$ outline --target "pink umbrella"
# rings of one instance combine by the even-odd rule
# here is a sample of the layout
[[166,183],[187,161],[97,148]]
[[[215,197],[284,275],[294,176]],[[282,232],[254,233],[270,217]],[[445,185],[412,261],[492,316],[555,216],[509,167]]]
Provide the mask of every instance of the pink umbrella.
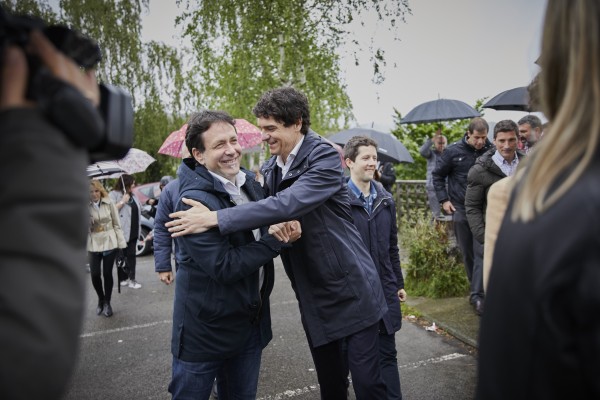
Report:
[[182,151],[185,144],[185,139],[187,127],[187,124],[184,124],[180,129],[172,132],[165,140],[159,149],[157,153],[168,155],[173,157],[182,158]]
[[[156,161],[156,160],[145,151],[135,148],[131,148],[125,157],[119,160],[105,162],[104,164],[108,166],[112,166],[121,170],[110,174],[100,174],[107,178],[117,178],[124,174],[132,174],[145,171],[149,165]],[[88,176],[90,176],[90,169],[92,169],[93,165],[88,167]]]
[[243,149],[248,149],[254,147],[258,145],[262,142],[262,137],[260,129],[251,123],[244,119],[235,119],[235,126],[238,136],[238,141]]
[[[262,140],[261,131],[256,126],[244,119],[235,119],[235,126],[238,136],[238,140],[243,150],[244,149],[250,149],[260,144]],[[171,132],[159,149],[158,153],[180,158],[182,157],[182,151],[185,145],[185,138],[187,127],[187,123],[178,130]]]

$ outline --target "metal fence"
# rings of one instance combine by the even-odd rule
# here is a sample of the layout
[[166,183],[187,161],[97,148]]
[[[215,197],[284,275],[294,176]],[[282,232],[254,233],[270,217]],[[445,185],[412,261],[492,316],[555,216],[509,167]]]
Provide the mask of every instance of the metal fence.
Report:
[[396,203],[399,223],[404,220],[411,222],[415,222],[418,217],[430,215],[427,193],[425,186],[426,180],[397,180],[396,182],[394,195]]

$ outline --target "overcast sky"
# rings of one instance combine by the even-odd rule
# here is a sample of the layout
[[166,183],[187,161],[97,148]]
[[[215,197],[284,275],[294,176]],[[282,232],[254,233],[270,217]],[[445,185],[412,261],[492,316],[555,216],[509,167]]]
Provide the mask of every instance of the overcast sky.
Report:
[[[399,28],[400,41],[394,41],[391,34],[371,23],[359,34],[367,38],[375,34],[375,40],[386,44],[387,69],[385,82],[377,86],[371,82],[371,68],[366,59],[358,68],[350,58],[341,66],[346,75],[347,90],[353,104],[355,116],[359,125],[372,125],[381,129],[393,127],[393,109],[397,109],[404,115],[418,104],[439,98],[458,99],[472,105],[480,98],[490,98],[504,90],[527,85],[539,70],[534,62],[539,56],[541,29],[546,0],[409,0],[412,13]],[[163,40],[172,44],[169,38],[174,35],[173,24],[165,21],[172,21],[179,11],[168,2],[150,1],[150,14],[143,19],[145,28],[143,32],[144,40]],[[490,122],[510,118],[517,120],[526,113],[487,110],[484,115]]]

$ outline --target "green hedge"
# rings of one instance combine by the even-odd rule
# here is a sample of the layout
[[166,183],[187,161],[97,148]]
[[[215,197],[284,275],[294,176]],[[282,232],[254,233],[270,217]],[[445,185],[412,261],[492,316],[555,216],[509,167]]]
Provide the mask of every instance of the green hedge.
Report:
[[463,296],[469,294],[469,285],[462,261],[462,257],[458,248],[452,244],[449,235],[450,226],[442,222],[431,223],[430,217],[421,216],[415,221],[403,221],[401,228],[401,236],[402,246],[408,256],[408,262],[404,262],[405,274],[405,285],[407,292],[414,296],[424,296],[434,298],[439,298]]

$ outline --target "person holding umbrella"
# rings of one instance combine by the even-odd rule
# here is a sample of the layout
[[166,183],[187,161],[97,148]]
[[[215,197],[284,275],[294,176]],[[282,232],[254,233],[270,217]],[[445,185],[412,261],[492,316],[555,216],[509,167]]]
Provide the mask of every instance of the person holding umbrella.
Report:
[[118,268],[118,277],[121,286],[128,286],[129,288],[138,289],[142,287],[136,280],[136,248],[139,237],[141,216],[141,206],[139,202],[132,192],[132,189],[135,184],[135,180],[133,176],[124,173],[117,181],[114,188],[109,194],[110,198],[115,204],[118,210],[122,229],[127,245],[125,250],[126,264],[129,271],[127,276],[121,275],[122,271]]

